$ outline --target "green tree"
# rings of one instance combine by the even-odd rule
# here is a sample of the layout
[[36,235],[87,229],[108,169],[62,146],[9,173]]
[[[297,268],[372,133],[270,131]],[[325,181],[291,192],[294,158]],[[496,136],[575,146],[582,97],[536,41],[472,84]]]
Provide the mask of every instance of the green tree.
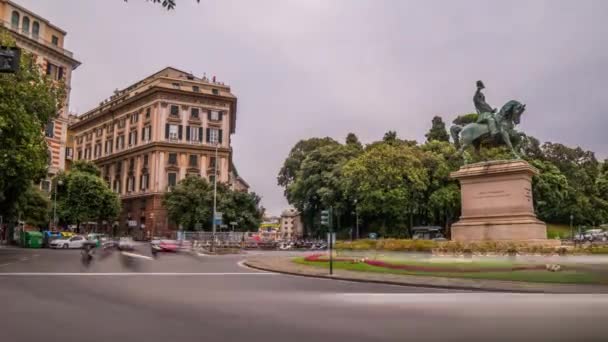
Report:
[[16,212],[18,217],[27,224],[33,226],[41,228],[47,226],[50,218],[49,215],[51,207],[51,203],[48,197],[48,194],[41,191],[37,186],[32,184],[27,189],[18,199],[16,206]]
[[432,120],[432,126],[428,133],[424,136],[427,138],[427,141],[431,141],[435,140],[440,141],[449,142],[449,135],[446,129],[445,124],[440,116],[435,116]]
[[333,139],[328,137],[323,138],[312,138],[300,141],[294,145],[279,172],[277,179],[280,186],[284,187],[287,192],[287,187],[294,182],[299,171],[302,163],[308,154],[320,147],[328,145],[339,145],[339,143]]
[[360,150],[364,149],[363,148],[363,147],[357,136],[353,133],[348,133],[347,137],[346,138],[346,145],[351,146]]
[[343,184],[345,191],[349,197],[357,199],[357,206],[360,213],[366,217],[368,221],[376,222],[380,227],[380,232],[384,234],[401,234],[402,230],[398,228],[406,223],[408,215],[417,208],[418,203],[429,184],[429,178],[424,166],[414,151],[415,147],[386,143],[376,145],[368,149],[362,154],[346,163],[343,169]]
[[[182,180],[169,192],[165,193],[163,200],[163,204],[167,210],[169,219],[186,230],[195,230],[199,227],[209,231],[212,227],[213,205],[213,185],[206,180],[199,177],[189,176]],[[258,228],[263,214],[263,209],[260,205],[260,197],[254,193],[241,192],[233,190],[223,183],[217,183],[217,211],[223,213],[223,221],[227,224],[235,221],[239,230],[253,230]]]
[[57,189],[58,213],[62,222],[76,224],[79,229],[81,223],[90,222],[112,221],[118,217],[120,210],[120,200],[117,194],[112,191],[100,176],[100,171],[93,163],[81,160],[74,163],[70,172],[59,175],[55,181],[61,181],[62,186],[53,186]]
[[457,116],[453,121],[453,124],[462,126],[467,125],[467,124],[476,122],[478,118],[478,114],[476,113],[468,113],[470,114],[465,114]]
[[[27,192],[33,182],[36,183],[45,176],[49,161],[49,151],[42,134],[42,130],[48,121],[55,117],[60,107],[64,92],[63,88],[54,84],[52,80],[41,73],[37,64],[33,62],[32,55],[22,50],[20,69],[16,74],[0,74],[0,216],[16,218],[15,211],[19,196]],[[0,28],[0,45],[9,46],[15,46],[14,41],[6,31]]]

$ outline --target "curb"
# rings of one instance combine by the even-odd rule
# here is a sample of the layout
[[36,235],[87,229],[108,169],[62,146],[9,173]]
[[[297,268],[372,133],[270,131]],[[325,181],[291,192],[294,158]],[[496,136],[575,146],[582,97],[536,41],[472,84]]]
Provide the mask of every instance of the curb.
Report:
[[410,287],[428,288],[441,289],[462,290],[476,292],[492,292],[515,293],[560,293],[540,290],[519,290],[495,288],[483,288],[471,286],[451,286],[447,285],[425,284],[377,280],[344,277],[340,276],[320,275],[308,274],[279,270],[253,265],[246,260],[243,264],[251,268],[263,271],[289,275],[312,278],[322,279],[337,280],[364,283],[369,283]]

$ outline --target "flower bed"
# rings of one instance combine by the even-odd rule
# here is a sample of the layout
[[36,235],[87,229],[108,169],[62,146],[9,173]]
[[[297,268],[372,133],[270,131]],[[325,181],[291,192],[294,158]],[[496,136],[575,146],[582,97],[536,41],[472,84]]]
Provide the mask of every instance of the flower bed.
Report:
[[[443,266],[410,265],[406,264],[397,264],[379,260],[348,258],[341,257],[332,259],[336,262],[346,262],[355,263],[362,262],[371,266],[379,267],[397,270],[425,272],[465,273],[488,272],[504,272],[528,270],[543,270],[547,267],[544,265],[520,265],[509,267],[474,267],[460,268],[456,265],[447,267]],[[328,262],[330,259],[323,254],[314,254],[304,258],[305,261],[312,262]]]

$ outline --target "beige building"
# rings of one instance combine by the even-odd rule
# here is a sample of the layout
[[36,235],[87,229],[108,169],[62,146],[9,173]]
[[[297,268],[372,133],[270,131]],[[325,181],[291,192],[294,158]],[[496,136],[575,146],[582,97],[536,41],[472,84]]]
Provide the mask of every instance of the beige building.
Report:
[[66,151],[66,142],[68,122],[69,97],[72,71],[81,64],[73,57],[73,53],[64,48],[64,43],[66,32],[42,17],[20,6],[12,1],[0,0],[0,24],[9,31],[16,41],[17,46],[33,54],[37,63],[46,74],[59,82],[65,82],[67,95],[62,108],[59,112],[57,118],[48,123],[44,132],[48,146],[51,159],[48,172],[48,178],[40,184],[44,190],[49,190],[50,180],[58,171],[65,169],[65,162],[69,157],[70,150]]
[[280,218],[280,236],[284,239],[290,240],[292,239],[303,238],[303,225],[301,221],[301,217],[299,212],[295,208],[290,208],[283,211]]
[[182,179],[189,175],[204,177],[213,182],[215,166],[217,165],[218,181],[227,183],[232,181],[232,187],[242,187],[231,163],[232,150],[230,140],[236,126],[237,98],[232,94],[229,86],[190,74],[171,67],[168,67],[114,94],[95,108],[80,116],[70,127],[74,142],[74,158],[94,161],[101,169],[102,175],[114,191],[120,194],[123,206],[119,224],[121,230],[127,230],[136,236],[147,237],[166,233],[169,228],[166,212],[161,203],[163,194]]

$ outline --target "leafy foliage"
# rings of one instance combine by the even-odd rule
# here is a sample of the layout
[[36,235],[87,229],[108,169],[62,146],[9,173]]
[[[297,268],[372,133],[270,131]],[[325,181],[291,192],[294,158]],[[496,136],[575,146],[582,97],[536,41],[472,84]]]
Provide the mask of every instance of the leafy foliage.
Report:
[[439,141],[449,142],[449,135],[446,129],[445,124],[440,116],[435,116],[432,120],[432,126],[428,133],[424,136],[427,138],[427,142],[436,140]]
[[[176,0],[145,0],[152,2],[156,4],[160,4],[165,8],[168,10],[174,10],[176,6]],[[200,3],[200,0],[196,0],[197,3]],[[126,2],[128,2],[128,0],[123,0]]]
[[19,196],[16,206],[16,212],[26,224],[37,227],[45,227],[49,222],[50,216],[51,202],[48,197],[48,194],[41,191],[37,186],[32,184],[26,190],[26,191]]
[[[49,161],[49,152],[42,133],[42,129],[49,120],[55,117],[63,99],[64,90],[40,72],[39,68],[34,62],[31,54],[22,50],[20,70],[14,74],[0,74],[0,215],[7,217],[15,217],[15,209],[20,196],[27,192],[33,182],[37,182],[45,176]],[[14,41],[4,29],[0,29],[0,44],[6,46],[14,46]]]
[[[169,192],[165,193],[162,204],[167,208],[169,219],[187,230],[203,229],[208,230],[212,228],[213,205],[213,185],[199,177],[189,176],[182,180]],[[222,183],[217,183],[217,211],[223,213],[223,221],[227,224],[235,221],[239,230],[250,231],[258,228],[261,221],[262,211],[260,204],[260,197],[254,193],[234,191]]]
[[86,161],[77,161],[70,172],[58,175],[55,182],[61,182],[54,185],[57,190],[58,214],[61,221],[65,223],[80,224],[86,222],[112,221],[118,217],[121,208],[119,196],[111,190],[106,183],[100,176],[100,171],[92,162]]

